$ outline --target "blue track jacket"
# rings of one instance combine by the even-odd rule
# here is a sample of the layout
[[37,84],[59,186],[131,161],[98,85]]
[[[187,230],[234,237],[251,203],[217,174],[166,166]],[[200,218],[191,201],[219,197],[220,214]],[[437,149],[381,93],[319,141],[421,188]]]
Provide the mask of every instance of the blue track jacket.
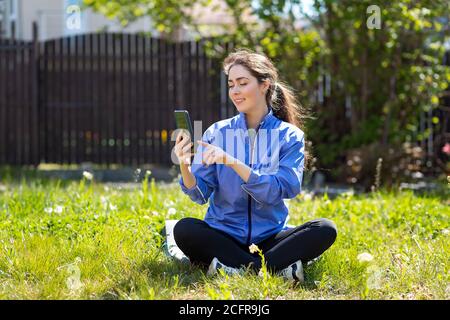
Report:
[[207,167],[201,164],[203,147],[199,145],[192,164],[191,171],[195,177],[197,182],[195,186],[189,189],[184,185],[182,177],[179,181],[182,191],[189,196],[192,201],[201,204],[209,203],[204,221],[211,227],[225,232],[243,244],[249,245],[253,243],[257,244],[270,236],[288,228],[288,209],[283,200],[296,197],[301,191],[304,163],[304,132],[297,127],[277,118],[270,107],[269,112],[263,119],[256,130],[247,130],[247,124],[245,114],[241,113],[234,117],[216,122],[205,131],[202,138],[204,142],[221,147],[224,151],[240,160],[252,169],[247,184],[232,168],[222,164],[214,164]]

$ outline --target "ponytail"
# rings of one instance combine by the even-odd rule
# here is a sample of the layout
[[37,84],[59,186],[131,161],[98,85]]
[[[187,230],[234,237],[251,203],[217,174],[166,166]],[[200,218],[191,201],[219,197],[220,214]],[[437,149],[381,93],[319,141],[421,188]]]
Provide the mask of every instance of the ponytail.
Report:
[[275,116],[282,120],[290,123],[304,130],[304,111],[301,105],[297,102],[294,94],[292,89],[286,84],[280,81],[278,81],[271,85],[266,95],[266,102],[270,105],[272,105],[273,112]]
[[[278,80],[270,86],[266,94],[266,102],[272,106],[273,114],[278,118],[286,122],[293,124],[305,132],[305,119],[309,117],[308,111],[298,102],[294,94],[293,89],[283,82]],[[308,169],[311,161],[310,151],[310,145],[306,143],[304,152],[305,156],[305,168]]]

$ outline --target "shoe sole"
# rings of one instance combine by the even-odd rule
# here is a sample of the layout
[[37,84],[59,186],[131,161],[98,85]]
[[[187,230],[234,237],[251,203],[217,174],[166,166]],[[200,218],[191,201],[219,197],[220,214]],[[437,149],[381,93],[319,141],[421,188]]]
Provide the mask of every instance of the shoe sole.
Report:
[[[300,264],[294,264],[292,270],[292,276],[294,280],[294,281],[299,282],[304,282],[304,273],[302,263],[298,263]],[[297,277],[297,272],[298,268],[301,276],[301,278]],[[299,265],[299,267],[296,266]]]
[[210,276],[214,276],[217,272],[216,265],[217,264],[212,262],[214,262],[213,260],[208,268],[207,274],[205,275]]

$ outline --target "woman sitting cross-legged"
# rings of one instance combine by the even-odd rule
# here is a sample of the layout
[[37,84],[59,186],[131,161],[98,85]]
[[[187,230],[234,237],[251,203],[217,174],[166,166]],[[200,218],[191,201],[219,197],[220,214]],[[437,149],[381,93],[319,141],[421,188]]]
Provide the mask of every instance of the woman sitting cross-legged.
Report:
[[316,219],[296,227],[287,226],[289,211],[283,199],[292,199],[300,194],[305,160],[305,141],[302,129],[304,112],[295,99],[292,90],[278,80],[278,71],[266,56],[246,50],[239,50],[230,54],[223,63],[225,73],[228,77],[229,95],[239,113],[234,117],[216,122],[206,130],[191,165],[191,148],[193,144],[187,134],[177,135],[174,151],[179,161],[181,174],[180,187],[195,202],[201,204],[210,203],[204,219],[183,218],[174,227],[174,237],[178,246],[192,262],[208,267],[208,274],[215,274],[219,268],[230,274],[237,273],[249,267],[257,272],[261,269],[261,258],[258,253],[250,253],[249,246],[256,244],[264,255],[268,269],[291,280],[304,281],[303,264],[318,257],[334,243],[337,233],[335,224],[327,219]]

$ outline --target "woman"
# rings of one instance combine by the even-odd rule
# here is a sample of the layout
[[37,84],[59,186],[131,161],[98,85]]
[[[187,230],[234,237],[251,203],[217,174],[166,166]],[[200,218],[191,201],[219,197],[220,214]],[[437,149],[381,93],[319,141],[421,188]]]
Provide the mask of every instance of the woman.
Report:
[[246,50],[239,50],[230,54],[223,62],[224,73],[228,76],[229,96],[239,112],[237,116],[217,122],[208,128],[203,135],[199,148],[190,167],[192,141],[188,136],[181,134],[177,136],[174,151],[180,163],[181,176],[180,185],[184,193],[199,204],[210,203],[204,220],[183,217],[174,227],[174,237],[178,246],[193,263],[208,266],[208,275],[216,274],[219,268],[230,274],[237,273],[248,267],[257,271],[261,268],[261,258],[257,252],[249,253],[249,246],[256,244],[264,255],[268,269],[281,275],[290,280],[303,281],[303,264],[318,257],[334,243],[337,233],[335,224],[328,219],[317,219],[296,227],[288,227],[288,209],[283,199],[295,198],[300,193],[305,160],[304,151],[304,132],[299,128],[304,115],[291,90],[278,80],[278,71],[266,56]]

